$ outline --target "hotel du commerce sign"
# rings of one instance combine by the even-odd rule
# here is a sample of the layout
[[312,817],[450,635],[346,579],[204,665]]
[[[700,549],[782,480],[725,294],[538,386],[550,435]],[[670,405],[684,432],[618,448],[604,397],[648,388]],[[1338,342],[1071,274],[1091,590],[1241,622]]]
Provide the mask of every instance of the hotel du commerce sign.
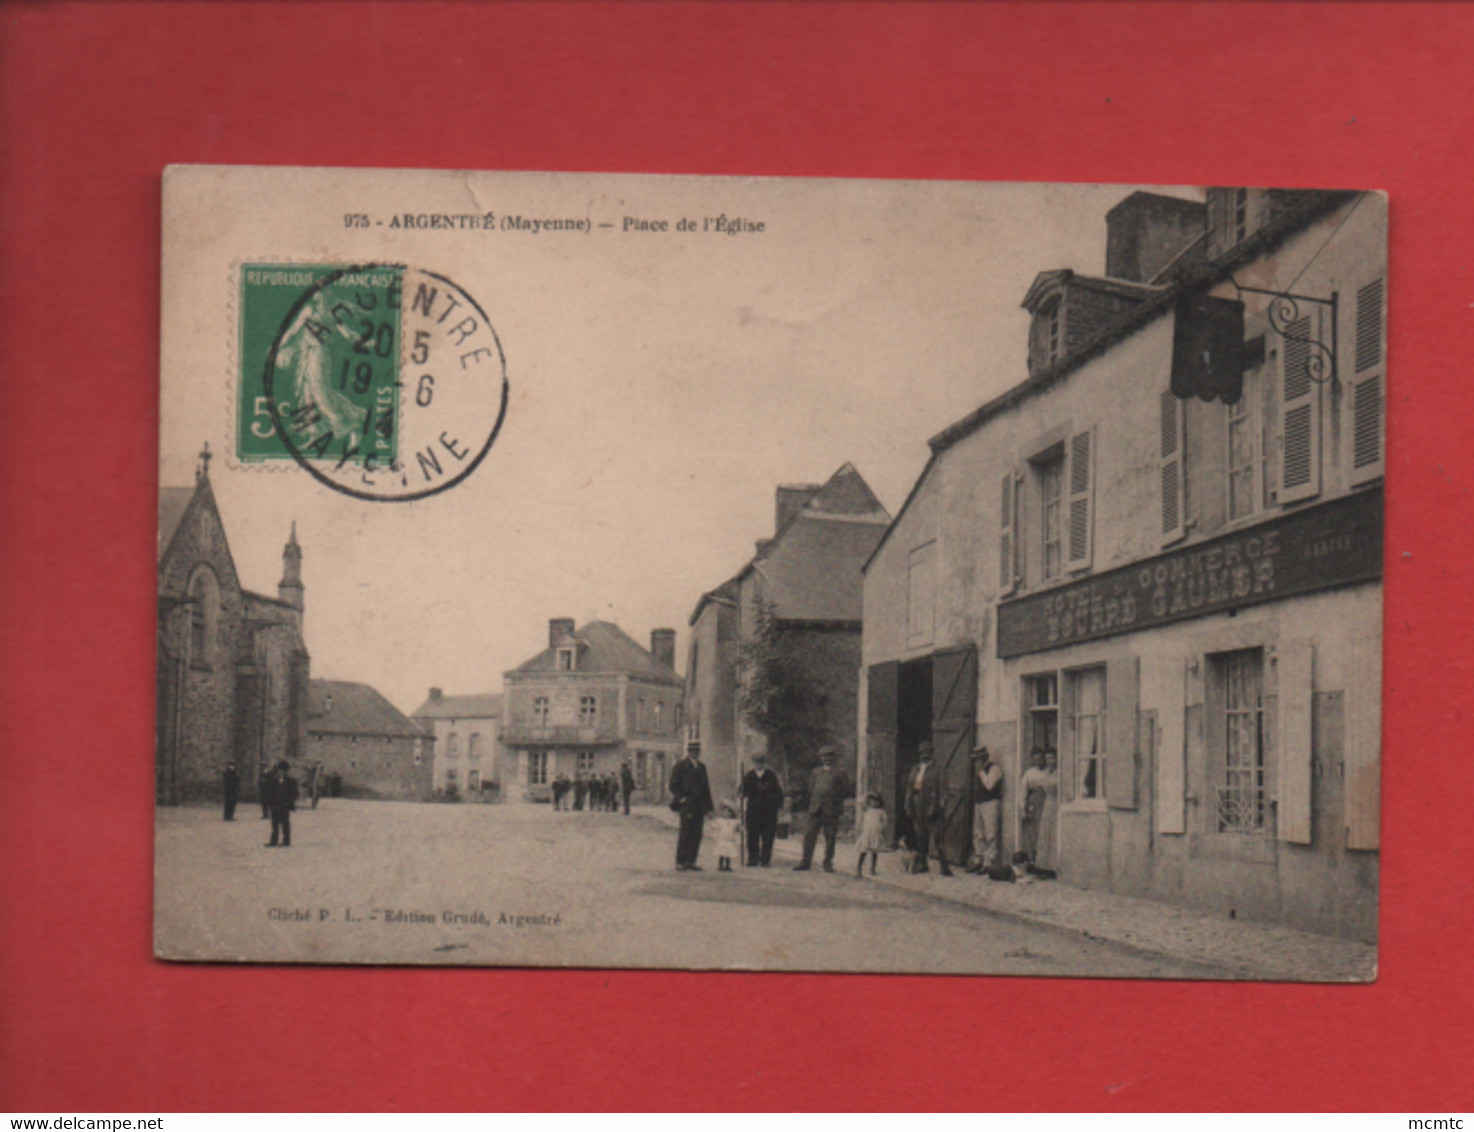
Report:
[[1161,625],[1201,615],[1228,611],[1336,586],[1381,578],[1383,491],[1380,487],[1296,511],[1213,539],[1053,589],[999,604],[997,656],[1004,658]]

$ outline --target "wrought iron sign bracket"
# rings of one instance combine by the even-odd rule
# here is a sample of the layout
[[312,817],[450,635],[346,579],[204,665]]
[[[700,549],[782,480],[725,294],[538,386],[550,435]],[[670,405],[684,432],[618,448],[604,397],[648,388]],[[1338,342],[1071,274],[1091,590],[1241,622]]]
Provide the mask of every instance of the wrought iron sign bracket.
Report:
[[[1333,291],[1329,299],[1243,286],[1230,279],[1238,292],[1271,296],[1266,312],[1272,328],[1287,342],[1302,343],[1309,347],[1306,368],[1309,378],[1320,383],[1336,381],[1338,376],[1336,345],[1338,338],[1338,292]],[[1290,328],[1301,319],[1300,303],[1311,303],[1330,310],[1330,345],[1318,339],[1290,333]]]

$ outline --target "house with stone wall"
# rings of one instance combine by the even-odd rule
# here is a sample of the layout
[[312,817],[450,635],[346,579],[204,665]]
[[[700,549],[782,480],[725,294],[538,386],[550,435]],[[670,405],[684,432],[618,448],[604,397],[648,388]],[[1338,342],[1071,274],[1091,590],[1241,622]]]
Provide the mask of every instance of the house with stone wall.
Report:
[[1003,846],[1010,853],[1038,831],[1026,818],[1021,781],[1033,750],[1053,753],[1058,796],[1047,857],[1063,883],[1367,939],[1376,935],[1378,889],[1387,203],[1379,194],[1211,188],[1200,201],[1134,192],[1108,214],[1105,271],[1098,276],[1060,267],[1042,272],[1027,293],[1028,370],[1006,391],[930,439],[931,458],[865,568],[861,739],[864,782],[896,805],[924,739],[934,743],[945,781],[943,852],[962,863],[971,847],[971,750],[985,744],[1005,768]]

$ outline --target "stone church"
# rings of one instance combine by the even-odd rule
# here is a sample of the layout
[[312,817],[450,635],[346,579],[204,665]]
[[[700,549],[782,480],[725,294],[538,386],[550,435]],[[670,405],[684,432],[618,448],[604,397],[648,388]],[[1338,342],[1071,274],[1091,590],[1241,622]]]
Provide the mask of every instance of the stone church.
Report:
[[160,490],[157,637],[156,802],[173,805],[190,800],[219,797],[226,761],[234,759],[241,778],[243,798],[256,798],[258,775],[280,759],[298,762],[305,745],[308,702],[309,658],[303,639],[304,590],[295,524],[283,552],[283,574],[274,598],[242,588],[210,483],[208,445],[201,456],[194,487],[164,487]]

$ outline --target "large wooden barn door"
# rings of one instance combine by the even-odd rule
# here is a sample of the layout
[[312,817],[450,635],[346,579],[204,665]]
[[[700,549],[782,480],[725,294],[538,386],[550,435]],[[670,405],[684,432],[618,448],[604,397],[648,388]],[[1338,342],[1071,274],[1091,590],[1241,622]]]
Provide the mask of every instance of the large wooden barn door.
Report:
[[970,762],[974,739],[977,674],[977,650],[969,647],[939,651],[933,656],[933,717],[932,738],[943,789],[943,824],[938,840],[938,850],[951,862],[965,865],[971,848]]
[[[888,832],[893,838],[899,822],[899,808],[903,800],[898,789],[897,744],[900,664],[893,661],[871,666],[868,670],[867,689],[867,733],[866,776],[867,789],[880,792],[885,799],[889,818]],[[857,805],[863,805],[863,799],[859,799]]]

